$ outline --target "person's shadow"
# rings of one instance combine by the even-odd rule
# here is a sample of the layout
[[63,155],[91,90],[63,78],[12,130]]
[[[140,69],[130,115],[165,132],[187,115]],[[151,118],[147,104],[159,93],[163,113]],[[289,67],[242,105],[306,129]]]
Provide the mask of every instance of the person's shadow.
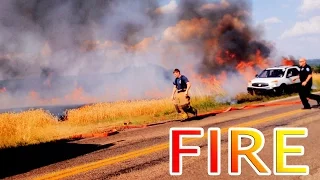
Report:
[[200,115],[196,116],[193,116],[187,119],[183,120],[181,120],[181,122],[185,122],[197,120],[201,120],[209,117],[215,116],[219,113],[208,113]]
[[0,179],[28,172],[28,171],[59,162],[70,159],[90,153],[98,150],[107,148],[113,146],[114,144],[99,145],[89,144],[79,144],[73,143],[67,140],[60,140],[60,141],[38,144],[37,145],[23,146],[15,148],[0,149]]

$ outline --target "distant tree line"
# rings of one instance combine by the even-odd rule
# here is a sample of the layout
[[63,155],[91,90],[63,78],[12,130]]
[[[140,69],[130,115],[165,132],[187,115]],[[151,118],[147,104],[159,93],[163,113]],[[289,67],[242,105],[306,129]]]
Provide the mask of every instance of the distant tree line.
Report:
[[[312,68],[314,73],[320,73],[320,59],[308,59],[307,62]],[[294,59],[291,57],[289,58],[293,60],[292,61],[295,66],[299,66],[299,60]]]
[[313,70],[314,73],[320,73],[320,65],[315,65],[311,66]]

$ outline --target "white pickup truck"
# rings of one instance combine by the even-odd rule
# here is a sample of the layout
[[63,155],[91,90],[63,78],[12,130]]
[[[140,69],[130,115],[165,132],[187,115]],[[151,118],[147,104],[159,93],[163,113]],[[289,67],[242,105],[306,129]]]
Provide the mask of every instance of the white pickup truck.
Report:
[[252,80],[248,83],[247,89],[248,93],[252,94],[271,93],[279,95],[291,92],[296,92],[298,86],[300,82],[299,75],[299,68],[296,66],[278,66],[280,67],[276,67],[268,68],[264,70],[258,75],[256,75],[256,78]]

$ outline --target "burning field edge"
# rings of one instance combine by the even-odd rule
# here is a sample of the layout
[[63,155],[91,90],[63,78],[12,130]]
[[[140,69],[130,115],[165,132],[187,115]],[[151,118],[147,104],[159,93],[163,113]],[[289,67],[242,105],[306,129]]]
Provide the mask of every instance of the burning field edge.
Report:
[[[162,123],[176,119],[180,119],[175,110],[170,99],[156,99],[154,100],[127,101],[110,103],[102,103],[85,106],[75,109],[68,110],[67,116],[64,121],[59,121],[58,118],[48,112],[41,109],[30,110],[18,113],[4,113],[0,114],[0,149],[43,143],[62,139],[81,138],[103,136],[108,136],[129,128],[139,128],[158,123]],[[230,107],[230,103],[219,103],[215,101],[213,96],[193,97],[192,103],[202,114],[220,110]],[[286,95],[278,97],[252,96],[246,93],[243,93],[236,96],[237,102],[242,102],[231,106],[236,108],[256,103],[268,101],[292,96],[297,94]],[[316,85],[320,88],[320,75],[316,74],[314,80]]]

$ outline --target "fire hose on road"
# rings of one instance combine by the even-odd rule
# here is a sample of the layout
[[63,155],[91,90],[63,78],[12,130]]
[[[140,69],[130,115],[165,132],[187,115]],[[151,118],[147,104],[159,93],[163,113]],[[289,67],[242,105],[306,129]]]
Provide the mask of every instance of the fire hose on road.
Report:
[[[127,129],[144,128],[161,124],[177,121],[178,120],[169,120],[165,121],[156,123],[141,125],[129,125],[125,124],[124,126],[115,127],[110,130],[100,133],[92,133],[80,134],[69,137],[68,139],[74,140],[81,139],[99,137],[105,137],[113,135],[119,133],[119,131],[122,131]],[[212,111],[212,112],[200,114],[196,118],[201,118],[205,117],[212,116],[219,114],[237,110],[241,110],[257,108],[262,107],[280,106],[291,105],[301,104],[301,100],[296,100],[298,101],[294,101],[274,102],[270,103],[270,102],[265,103],[248,105],[241,107],[230,107],[226,109]]]

